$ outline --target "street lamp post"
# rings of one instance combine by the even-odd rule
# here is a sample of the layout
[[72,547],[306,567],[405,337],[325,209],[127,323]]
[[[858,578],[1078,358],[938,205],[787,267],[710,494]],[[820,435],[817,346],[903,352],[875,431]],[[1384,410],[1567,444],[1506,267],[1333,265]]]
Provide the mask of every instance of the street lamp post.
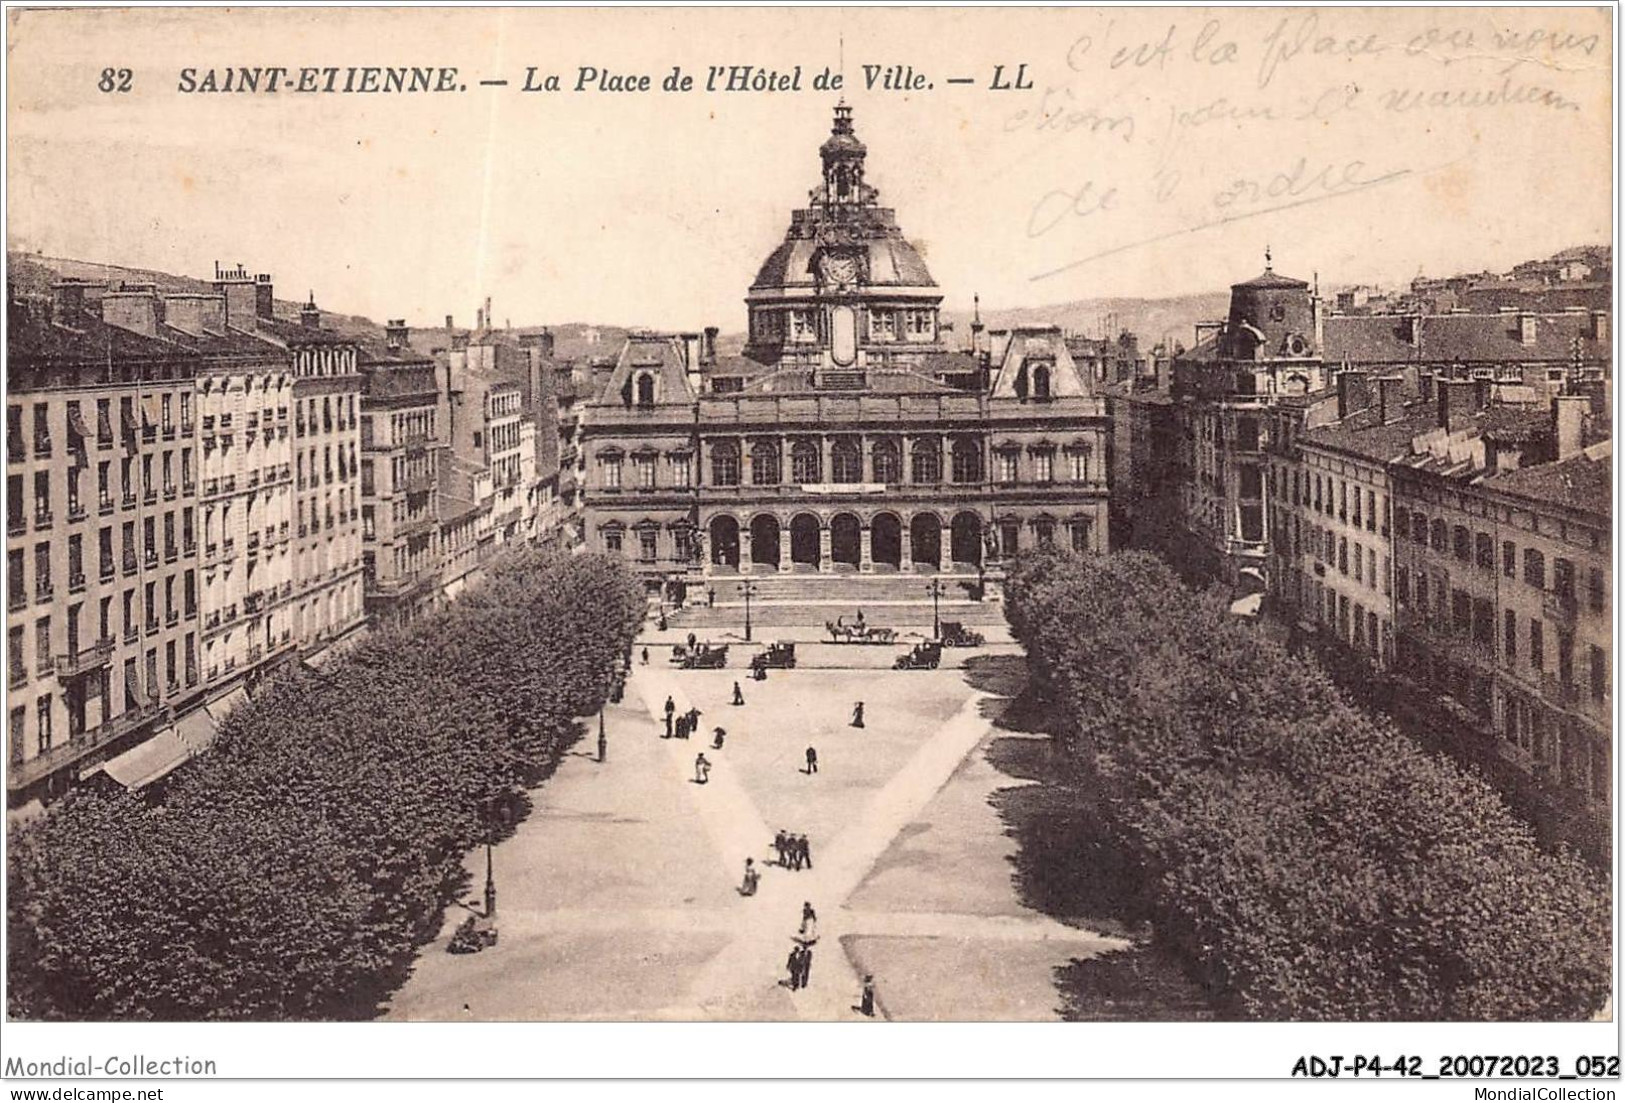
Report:
[[939,598],[945,591],[940,579],[933,579],[927,588],[933,602],[933,640],[941,637],[939,613]]
[[752,636],[751,599],[757,591],[756,583],[748,580],[738,586],[739,592],[743,594],[745,601],[745,611],[744,638],[746,642],[752,642]]
[[487,837],[486,842],[487,862],[486,879],[484,889],[485,919],[495,918],[497,895],[494,879],[492,848],[493,844],[492,836],[494,815],[493,802],[488,801],[487,812]]
[[599,718],[598,733],[598,762],[602,763],[606,760],[607,748],[607,737],[606,733],[604,711],[601,706]]

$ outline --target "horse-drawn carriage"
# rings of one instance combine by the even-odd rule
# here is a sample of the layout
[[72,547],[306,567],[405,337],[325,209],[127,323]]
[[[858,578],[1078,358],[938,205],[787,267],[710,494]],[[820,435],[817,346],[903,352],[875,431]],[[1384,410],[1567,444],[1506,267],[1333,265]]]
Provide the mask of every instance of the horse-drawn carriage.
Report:
[[786,669],[795,668],[796,662],[794,642],[773,642],[763,651],[752,657],[750,665],[752,670],[773,668]]
[[894,669],[903,670],[926,669],[936,669],[940,662],[943,643],[936,640],[924,640],[919,643],[909,652],[898,657],[894,663]]
[[672,662],[679,664],[680,669],[719,669],[726,666],[728,646],[714,647],[707,642],[698,642],[691,647],[680,644],[673,646]]
[[849,621],[843,616],[832,622],[826,621],[826,629],[831,635],[833,643],[869,643],[888,644],[895,641],[897,634],[895,629],[887,627],[878,627],[867,624],[861,617]]
[[962,622],[945,621],[941,623],[941,642],[944,647],[980,647],[986,642],[982,634],[967,629]]

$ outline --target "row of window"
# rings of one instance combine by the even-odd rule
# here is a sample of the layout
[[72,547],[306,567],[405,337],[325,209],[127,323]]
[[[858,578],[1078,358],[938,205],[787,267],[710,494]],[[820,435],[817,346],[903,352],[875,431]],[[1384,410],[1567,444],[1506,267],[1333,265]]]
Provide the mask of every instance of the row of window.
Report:
[[[136,396],[120,397],[120,426],[127,441],[139,436],[150,443],[161,435],[166,439],[176,439],[175,412],[179,411],[179,433],[190,435],[193,427],[193,395],[182,391],[178,396],[168,393],[143,395],[137,405]],[[88,425],[79,399],[65,403],[62,439],[67,442],[68,450],[83,457],[93,439],[99,449],[111,449],[116,441],[111,398],[96,399],[96,426]],[[38,402],[32,408],[32,453],[38,459],[52,456],[54,439],[48,403]],[[7,406],[8,463],[23,463],[28,455],[24,434],[24,407],[18,403]]]
[[[1421,512],[1395,508],[1396,536],[1488,571],[1495,571],[1497,564],[1495,541],[1488,533],[1471,531],[1463,525],[1448,526],[1443,519],[1431,519]],[[1564,557],[1553,557],[1550,590],[1566,602],[1573,603],[1577,598],[1577,571],[1573,561]],[[1547,591],[1547,571],[1544,553],[1539,548],[1525,547],[1522,554],[1522,581],[1538,590]],[[1590,611],[1599,614],[1607,611],[1606,578],[1602,568],[1591,568],[1586,574],[1587,603]],[[1503,576],[1510,579],[1519,578],[1519,553],[1515,542],[1507,540],[1500,545],[1500,565]]]
[[[122,630],[125,641],[133,641],[144,631],[149,634],[157,632],[161,625],[174,626],[183,616],[189,619],[197,616],[198,598],[195,572],[188,570],[181,576],[172,575],[160,580],[147,581],[142,587],[126,587],[121,596]],[[117,626],[113,620],[115,596],[110,594],[100,598],[97,607],[96,635],[87,636],[81,623],[84,602],[74,602],[65,607],[66,654],[71,657],[96,641],[112,641]],[[34,627],[35,677],[50,677],[54,672],[53,616],[48,614],[37,618]],[[10,685],[24,684],[29,676],[26,659],[24,625],[10,625],[8,643]],[[177,577],[181,583],[178,594]]]
[[[1307,507],[1327,517],[1336,516],[1340,522],[1373,532],[1379,531],[1387,537],[1389,528],[1376,492],[1350,483],[1344,479],[1334,479],[1327,476],[1294,470],[1291,482],[1291,500],[1293,505]],[[1285,486],[1277,486],[1278,497],[1286,494]]]
[[[830,482],[844,485],[865,482],[862,450],[855,442],[837,441],[830,446]],[[761,441],[750,447],[751,485],[777,485],[782,482],[781,447],[775,442]],[[823,482],[823,453],[818,443],[803,440],[791,446],[791,482],[801,484]],[[957,441],[951,449],[951,481],[957,484],[979,483],[983,479],[981,446],[971,441]],[[719,486],[741,485],[740,448],[731,442],[720,442],[711,448],[711,484]],[[872,480],[876,483],[901,484],[903,465],[899,444],[880,440],[871,449]],[[910,452],[911,482],[924,485],[941,481],[941,452],[934,441],[916,443]],[[994,453],[994,480],[999,483],[1015,483],[1020,477],[1019,451],[1001,448]],[[631,455],[634,487],[653,490],[656,483],[656,456],[650,452]],[[1030,481],[1043,483],[1055,481],[1055,449],[1030,450]],[[1091,477],[1091,451],[1085,447],[1066,449],[1064,455],[1069,476],[1073,482],[1088,482]],[[614,489],[622,488],[622,453],[608,449],[600,455],[604,487]],[[690,459],[685,453],[667,456],[673,486],[684,488],[691,486]]]

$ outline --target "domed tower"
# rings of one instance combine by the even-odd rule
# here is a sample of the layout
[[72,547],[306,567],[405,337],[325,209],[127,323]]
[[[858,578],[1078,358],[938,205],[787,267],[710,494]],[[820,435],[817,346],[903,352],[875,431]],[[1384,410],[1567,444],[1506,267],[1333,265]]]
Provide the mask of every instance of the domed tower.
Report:
[[1232,286],[1231,304],[1222,342],[1221,355],[1236,360],[1305,359],[1319,357],[1320,351],[1316,338],[1315,305],[1308,282],[1275,274],[1266,249],[1266,269],[1259,277]]
[[811,385],[821,389],[862,389],[874,372],[919,370],[930,355],[942,352],[937,315],[942,296],[916,248],[903,238],[892,210],[879,206],[877,190],[865,182],[866,147],[854,132],[851,108],[843,102],[836,107],[831,133],[820,148],[822,183],[810,192],[808,207],[794,211],[783,241],[763,263],[746,297],[750,320],[747,355],[782,371],[805,372]]

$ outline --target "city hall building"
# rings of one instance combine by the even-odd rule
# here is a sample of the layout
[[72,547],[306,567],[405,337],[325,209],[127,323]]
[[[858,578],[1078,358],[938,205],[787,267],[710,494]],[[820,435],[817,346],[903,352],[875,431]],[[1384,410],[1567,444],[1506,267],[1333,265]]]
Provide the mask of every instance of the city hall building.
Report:
[[1002,557],[1025,547],[1053,543],[1087,551],[1106,551],[1109,429],[1102,381],[1078,369],[1057,327],[988,332],[977,319],[968,346],[951,347],[938,315],[943,293],[866,176],[866,148],[854,133],[850,108],[842,104],[820,152],[823,179],[760,268],[747,293],[748,337],[740,355],[718,355],[715,327],[696,334],[632,334],[614,364],[595,373],[596,396],[585,409],[587,537],[591,548],[627,556],[653,586],[735,574],[997,573]]

